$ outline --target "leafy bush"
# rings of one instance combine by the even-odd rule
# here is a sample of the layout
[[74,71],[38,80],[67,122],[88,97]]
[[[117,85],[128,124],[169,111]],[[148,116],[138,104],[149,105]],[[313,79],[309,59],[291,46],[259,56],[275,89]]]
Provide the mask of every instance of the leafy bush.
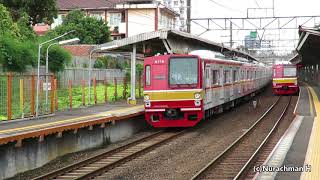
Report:
[[[58,72],[63,71],[66,65],[70,63],[71,59],[71,55],[65,50],[62,48],[58,46],[55,46],[50,48],[49,53],[48,59],[49,69],[50,71],[55,73]],[[42,59],[42,64],[45,65],[45,58]]]
[[105,66],[102,60],[98,59],[95,61],[95,62],[93,67],[96,68],[100,69],[104,69],[105,67]]
[[30,65],[34,66],[35,65],[36,55],[36,47],[32,42],[28,42],[28,41],[22,43],[17,40],[14,39],[10,36],[6,35],[0,37],[0,65],[1,63],[4,69],[5,70],[15,72],[23,72],[25,71],[27,66]]
[[142,76],[143,70],[143,64],[136,64],[136,72],[138,77]]

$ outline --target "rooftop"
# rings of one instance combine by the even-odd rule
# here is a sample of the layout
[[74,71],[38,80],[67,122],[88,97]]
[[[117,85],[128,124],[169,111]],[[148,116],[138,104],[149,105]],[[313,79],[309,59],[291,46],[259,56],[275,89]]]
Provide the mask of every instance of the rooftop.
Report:
[[63,10],[80,9],[99,9],[116,8],[114,7],[118,4],[137,4],[146,3],[146,4],[154,2],[153,0],[57,0],[57,6],[59,10]]
[[66,45],[62,47],[67,50],[67,51],[71,53],[72,56],[89,56],[89,54],[92,48],[96,46],[94,45]]
[[320,54],[320,50],[319,52],[320,46],[320,34],[319,30],[315,29],[306,28],[304,27],[300,27],[299,30],[299,34],[300,36],[298,44],[296,49],[298,52],[301,58],[301,63],[306,65],[310,65],[319,64]]

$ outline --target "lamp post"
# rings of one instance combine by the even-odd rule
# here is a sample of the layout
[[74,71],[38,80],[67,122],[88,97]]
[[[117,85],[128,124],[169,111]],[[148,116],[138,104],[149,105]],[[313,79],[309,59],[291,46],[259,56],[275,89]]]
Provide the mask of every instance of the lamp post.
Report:
[[36,98],[36,117],[40,116],[39,115],[39,94],[40,78],[40,63],[41,49],[43,45],[58,39],[64,36],[65,36],[70,33],[75,32],[75,30],[74,30],[67,32],[61,35],[49,40],[39,44],[38,47],[38,57],[37,64],[38,62],[37,73],[37,81]]
[[116,45],[111,45],[113,46],[102,47],[94,48],[90,51],[89,58],[89,69],[88,84],[88,90],[89,88],[88,95],[88,102],[89,106],[91,102],[91,76],[92,72],[91,74],[92,68],[92,55],[95,51],[98,52],[96,51],[101,51],[113,49],[119,47]]
[[47,47],[46,54],[46,71],[45,73],[46,77],[45,75],[46,91],[46,111],[48,111],[48,77],[49,73],[48,66],[49,50],[51,46],[56,45],[61,45],[74,44],[79,42],[81,40],[78,38],[72,38],[74,39],[70,39],[57,42],[51,44]]

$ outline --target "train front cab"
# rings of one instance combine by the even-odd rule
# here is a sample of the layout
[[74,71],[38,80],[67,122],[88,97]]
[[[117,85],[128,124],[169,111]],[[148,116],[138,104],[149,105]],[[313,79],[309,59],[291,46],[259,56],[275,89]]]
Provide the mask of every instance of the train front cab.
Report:
[[290,95],[297,94],[299,90],[297,76],[297,67],[294,65],[281,64],[279,65],[274,65],[273,67],[272,86],[273,94],[278,95]]
[[156,56],[145,59],[144,64],[144,82],[144,91],[145,113],[145,120],[154,127],[190,127],[196,125],[203,117],[203,103],[202,76],[202,71],[200,59],[196,56],[186,55],[166,55],[162,56]]

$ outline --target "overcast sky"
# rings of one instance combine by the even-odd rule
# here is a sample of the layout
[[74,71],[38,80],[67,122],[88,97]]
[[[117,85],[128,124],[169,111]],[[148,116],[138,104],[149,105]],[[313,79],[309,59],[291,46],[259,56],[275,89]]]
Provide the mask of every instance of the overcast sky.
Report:
[[[198,18],[211,17],[215,18],[226,17],[247,17],[247,8],[272,8],[272,0],[191,0],[191,18]],[[275,16],[301,16],[320,15],[320,0],[305,0],[301,1],[295,0],[274,0]],[[275,31],[266,31],[264,35],[266,39],[298,39],[298,32],[294,30],[277,30]],[[230,33],[229,31],[210,31],[201,35],[201,37],[209,39],[218,42],[228,42]],[[250,17],[272,16],[272,10],[267,11],[258,10],[254,11],[252,10],[248,12]],[[235,30],[233,33],[233,40],[243,40],[245,35],[247,35],[251,32],[247,31],[241,31]],[[273,42],[278,46],[289,46],[287,47],[282,47],[283,50],[292,49],[294,48],[294,41],[286,42]],[[191,29],[193,34],[200,34],[206,30],[202,28],[193,23],[192,22]],[[320,24],[320,17],[304,25],[307,26],[313,26],[313,23]],[[295,23],[300,24],[308,19],[302,19],[298,22],[293,21],[287,26],[295,26]],[[239,41],[235,43],[234,48],[244,42]],[[283,20],[279,23],[284,23],[288,20]],[[202,25],[206,26],[207,22],[203,22]],[[261,35],[263,32],[257,32]],[[214,24],[209,25],[214,27]]]

